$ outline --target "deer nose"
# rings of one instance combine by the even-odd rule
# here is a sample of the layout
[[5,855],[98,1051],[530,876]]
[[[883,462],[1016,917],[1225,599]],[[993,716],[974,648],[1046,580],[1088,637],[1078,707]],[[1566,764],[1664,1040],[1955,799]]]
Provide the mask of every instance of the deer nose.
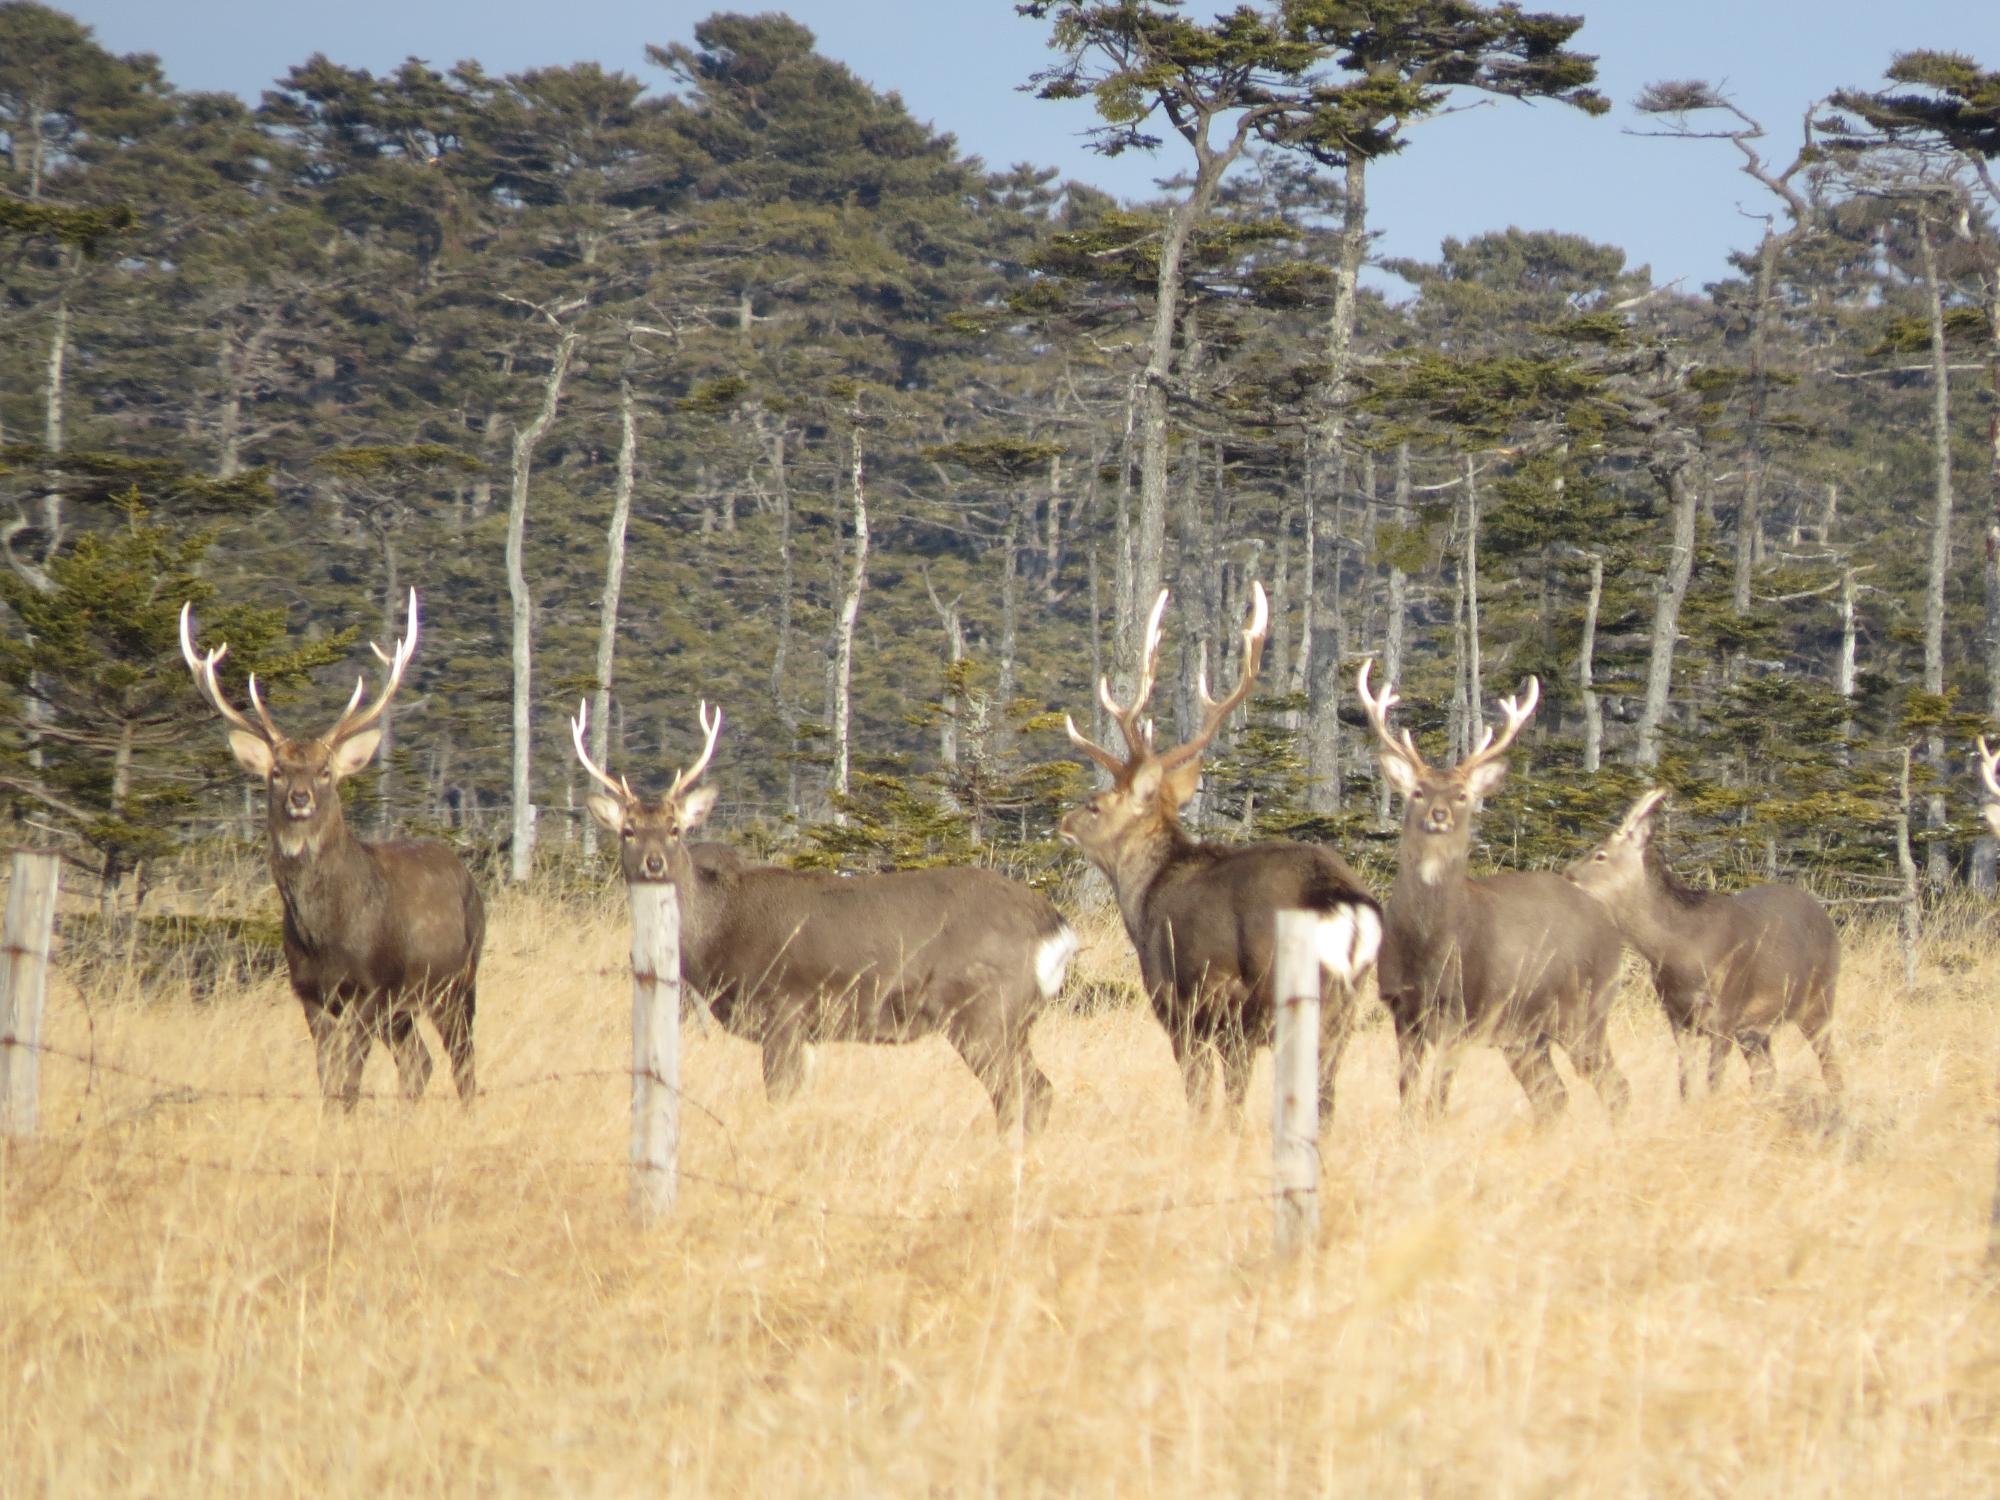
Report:
[[1452,814],[1449,808],[1441,806],[1433,806],[1428,813],[1428,822],[1431,829],[1439,832],[1448,831],[1452,824]]
[[309,808],[312,804],[313,794],[309,788],[294,788],[289,791],[288,800],[291,806],[301,809]]
[[644,871],[649,877],[658,878],[664,875],[666,867],[666,862],[663,855],[656,851],[651,851],[645,855],[642,863]]

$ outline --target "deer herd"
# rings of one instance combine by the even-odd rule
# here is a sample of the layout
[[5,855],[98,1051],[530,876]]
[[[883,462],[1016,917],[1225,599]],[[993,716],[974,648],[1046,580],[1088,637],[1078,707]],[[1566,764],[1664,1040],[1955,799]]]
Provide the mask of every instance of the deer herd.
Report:
[[[1231,1110],[1243,1105],[1256,1049],[1273,1039],[1276,912],[1312,912],[1321,992],[1320,1111],[1330,1118],[1337,1072],[1370,971],[1394,1025],[1402,1103],[1442,1110],[1466,1047],[1497,1046],[1541,1119],[1567,1103],[1550,1051],[1558,1045],[1615,1116],[1631,1093],[1607,1046],[1607,1023],[1626,945],[1646,962],[1680,1054],[1680,1093],[1689,1093],[1705,1038],[1711,1090],[1739,1048],[1757,1088],[1772,1083],[1771,1033],[1788,1021],[1802,1030],[1832,1096],[1844,1085],[1831,1034],[1840,943],[1824,907],[1800,887],[1772,883],[1728,895],[1684,884],[1659,857],[1652,833],[1666,790],[1648,790],[1602,842],[1561,872],[1467,873],[1474,825],[1540,695],[1533,677],[1455,767],[1433,766],[1388,718],[1399,697],[1363,663],[1356,684],[1383,777],[1405,803],[1395,880],[1382,901],[1331,848],[1288,840],[1229,845],[1196,840],[1181,823],[1210,744],[1256,682],[1269,621],[1267,597],[1254,583],[1236,685],[1218,701],[1200,679],[1201,726],[1185,743],[1160,749],[1146,711],[1158,670],[1166,590],[1149,613],[1136,686],[1123,706],[1103,679],[1097,693],[1124,750],[1093,742],[1069,719],[1068,736],[1110,782],[1061,820],[1060,831],[1108,880],[1193,1110],[1210,1108],[1216,1067]],[[727,1032],[759,1045],[767,1096],[782,1101],[802,1084],[810,1045],[830,1041],[894,1044],[942,1034],[985,1088],[1003,1129],[1043,1125],[1053,1094],[1028,1045],[1035,1019],[1062,992],[1078,935],[1043,894],[987,868],[938,868],[846,876],[752,863],[727,844],[694,839],[717,795],[699,782],[715,753],[723,715],[701,705],[702,751],[659,797],[644,797],[587,752],[585,708],[570,722],[576,757],[600,790],[586,798],[589,815],[617,841],[626,882],[671,884],[680,902],[684,976]],[[433,1065],[416,1023],[427,1015],[441,1036],[461,1099],[475,1096],[473,1016],[485,916],[480,893],[461,858],[439,841],[362,842],[345,826],[338,784],[369,763],[418,641],[418,604],[410,591],[406,634],[382,660],[388,676],[370,704],[363,679],[325,735],[294,740],[277,731],[252,674],[245,685],[254,720],[230,703],[216,677],[228,645],[198,651],[190,605],[181,612],[181,650],[240,767],[267,786],[268,858],[283,910],[283,942],[292,988],[305,1011],[323,1096],[352,1109],[371,1044],[387,1045],[406,1098],[422,1095]],[[1980,741],[1987,819],[2000,835],[2000,755]]]

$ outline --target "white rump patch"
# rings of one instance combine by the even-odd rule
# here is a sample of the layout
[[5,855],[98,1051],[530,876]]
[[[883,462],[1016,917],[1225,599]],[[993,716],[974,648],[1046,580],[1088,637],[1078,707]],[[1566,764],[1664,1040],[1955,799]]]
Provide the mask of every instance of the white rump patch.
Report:
[[1056,934],[1043,940],[1036,946],[1034,960],[1035,973],[1040,992],[1045,1000],[1053,1000],[1059,995],[1065,983],[1067,969],[1079,946],[1079,940],[1073,929],[1064,923]]
[[1379,916],[1371,907],[1346,906],[1322,917],[1319,922],[1316,940],[1320,964],[1327,973],[1344,983],[1353,983],[1375,963],[1381,942],[1381,924]]

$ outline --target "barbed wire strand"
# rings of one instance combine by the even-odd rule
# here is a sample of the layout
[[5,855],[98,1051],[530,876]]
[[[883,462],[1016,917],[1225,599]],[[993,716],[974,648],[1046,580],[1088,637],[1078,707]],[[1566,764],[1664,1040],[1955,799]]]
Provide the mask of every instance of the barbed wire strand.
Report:
[[[758,1186],[742,1178],[740,1148],[728,1123],[713,1109],[681,1091],[679,1099],[715,1124],[738,1172],[732,1179],[679,1168],[679,1180],[821,1217],[860,1221],[909,1224],[1014,1222],[1023,1219],[1022,1213],[967,1210],[912,1211],[856,1208]],[[324,1095],[302,1091],[217,1089],[117,1063],[90,1053],[0,1035],[0,1052],[17,1046],[86,1068],[86,1098],[97,1072],[136,1082],[161,1091],[137,1111],[107,1122],[107,1129],[136,1123],[157,1107],[209,1101],[324,1104]],[[183,1154],[127,1143],[117,1147],[122,1157],[226,1175],[323,1182],[336,1178],[393,1178],[407,1175],[406,1170],[346,1163],[329,1168],[264,1165]],[[1025,1218],[1056,1224],[1085,1223],[1269,1203],[1272,1188],[1267,1184],[1252,1191],[1191,1199],[1168,1198],[1096,1209],[1027,1214]],[[596,1068],[551,1072],[482,1087],[482,1097],[577,1081],[631,1080],[634,1069]],[[535,1165],[592,1173],[629,1170],[627,1162],[536,1158]],[[50,1141],[79,1153],[90,1141],[80,1106],[72,1133]],[[359,1098],[410,1104],[399,1092],[367,1091]]]

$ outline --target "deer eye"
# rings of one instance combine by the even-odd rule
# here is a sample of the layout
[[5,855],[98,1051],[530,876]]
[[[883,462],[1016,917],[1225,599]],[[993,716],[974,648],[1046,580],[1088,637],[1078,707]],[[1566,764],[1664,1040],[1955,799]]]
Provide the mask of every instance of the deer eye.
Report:
[[1593,855],[1594,862],[1601,863],[1608,861],[1608,855],[1604,850],[1599,850]]
[[1424,800],[1426,793],[1420,788],[1413,790],[1410,794],[1411,801],[1415,802],[1419,802]]
[[1459,803],[1464,803],[1468,801],[1468,793],[1461,789],[1455,793],[1454,800]]
[[621,836],[624,841],[632,841],[636,836],[636,829],[630,825],[625,825],[621,830]]

